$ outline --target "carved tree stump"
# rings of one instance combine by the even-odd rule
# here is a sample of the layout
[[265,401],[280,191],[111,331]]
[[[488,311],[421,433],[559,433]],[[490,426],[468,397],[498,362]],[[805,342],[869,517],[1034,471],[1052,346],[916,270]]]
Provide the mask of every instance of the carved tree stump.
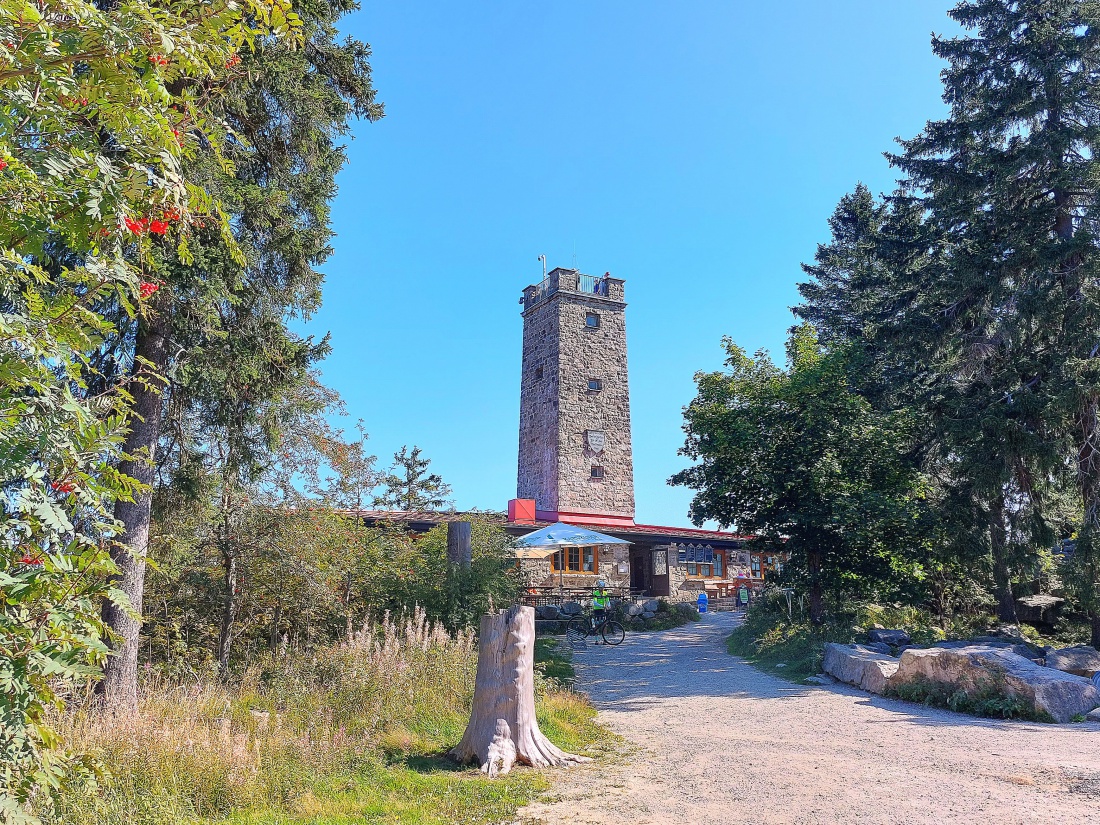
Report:
[[515,605],[502,612],[482,616],[480,628],[479,653],[471,718],[460,743],[449,754],[461,764],[476,762],[490,778],[508,773],[515,763],[537,767],[562,766],[591,761],[587,758],[565,753],[550,742],[539,730],[535,712],[533,664],[535,629],[533,608]]

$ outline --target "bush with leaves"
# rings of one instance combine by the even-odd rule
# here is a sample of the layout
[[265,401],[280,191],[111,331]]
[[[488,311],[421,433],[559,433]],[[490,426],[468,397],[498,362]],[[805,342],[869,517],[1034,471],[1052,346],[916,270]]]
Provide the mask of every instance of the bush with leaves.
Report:
[[[3,486],[4,516],[0,579],[6,601],[0,624],[0,821],[34,821],[33,811],[44,809],[75,763],[63,754],[48,721],[50,708],[61,703],[66,685],[95,674],[104,657],[99,612],[102,600],[111,598],[109,545],[115,532],[112,504],[135,495],[134,481],[113,468],[126,427],[131,384],[94,382],[93,355],[115,327],[100,308],[111,305],[124,318],[139,314],[159,285],[142,277],[142,260],[154,244],[173,243],[185,255],[191,220],[209,220],[229,231],[216,202],[181,174],[182,155],[214,141],[221,125],[206,114],[237,56],[261,32],[291,33],[297,24],[286,0],[249,0],[217,6],[184,0],[164,7],[145,3],[33,2],[0,0],[0,265],[0,482]],[[135,382],[156,381],[154,376],[138,375]]]

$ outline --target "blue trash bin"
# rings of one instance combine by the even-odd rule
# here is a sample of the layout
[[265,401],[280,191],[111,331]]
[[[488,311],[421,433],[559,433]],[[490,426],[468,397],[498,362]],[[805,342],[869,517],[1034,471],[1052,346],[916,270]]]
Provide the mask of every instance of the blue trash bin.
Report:
[[706,592],[700,592],[697,602],[697,608],[700,613],[706,613],[708,609],[708,598]]

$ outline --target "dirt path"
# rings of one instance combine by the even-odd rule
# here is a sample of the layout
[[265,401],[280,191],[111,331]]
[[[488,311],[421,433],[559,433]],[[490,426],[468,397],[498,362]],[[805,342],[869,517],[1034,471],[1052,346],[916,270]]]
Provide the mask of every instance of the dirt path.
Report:
[[638,753],[616,765],[577,768],[557,779],[551,797],[522,811],[518,822],[581,825],[731,825],[735,823],[997,823],[1100,823],[1100,724],[1049,725],[987,721],[878,697],[845,686],[815,687],[790,684],[760,672],[724,652],[724,640],[737,620],[730,614],[708,614],[700,624],[661,633],[631,634],[620,648],[599,647],[576,653],[580,687],[596,702],[602,721],[640,747]]

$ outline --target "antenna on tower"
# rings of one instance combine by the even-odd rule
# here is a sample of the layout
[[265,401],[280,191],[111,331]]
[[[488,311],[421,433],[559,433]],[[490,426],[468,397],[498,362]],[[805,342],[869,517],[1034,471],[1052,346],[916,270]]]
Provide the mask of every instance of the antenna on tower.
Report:
[[545,281],[547,274],[547,270],[546,255],[544,254],[537,257],[542,264],[542,276]]
[[572,267],[575,271],[577,268],[576,244],[576,243],[574,239],[573,246],[573,262],[572,260],[573,267]]

